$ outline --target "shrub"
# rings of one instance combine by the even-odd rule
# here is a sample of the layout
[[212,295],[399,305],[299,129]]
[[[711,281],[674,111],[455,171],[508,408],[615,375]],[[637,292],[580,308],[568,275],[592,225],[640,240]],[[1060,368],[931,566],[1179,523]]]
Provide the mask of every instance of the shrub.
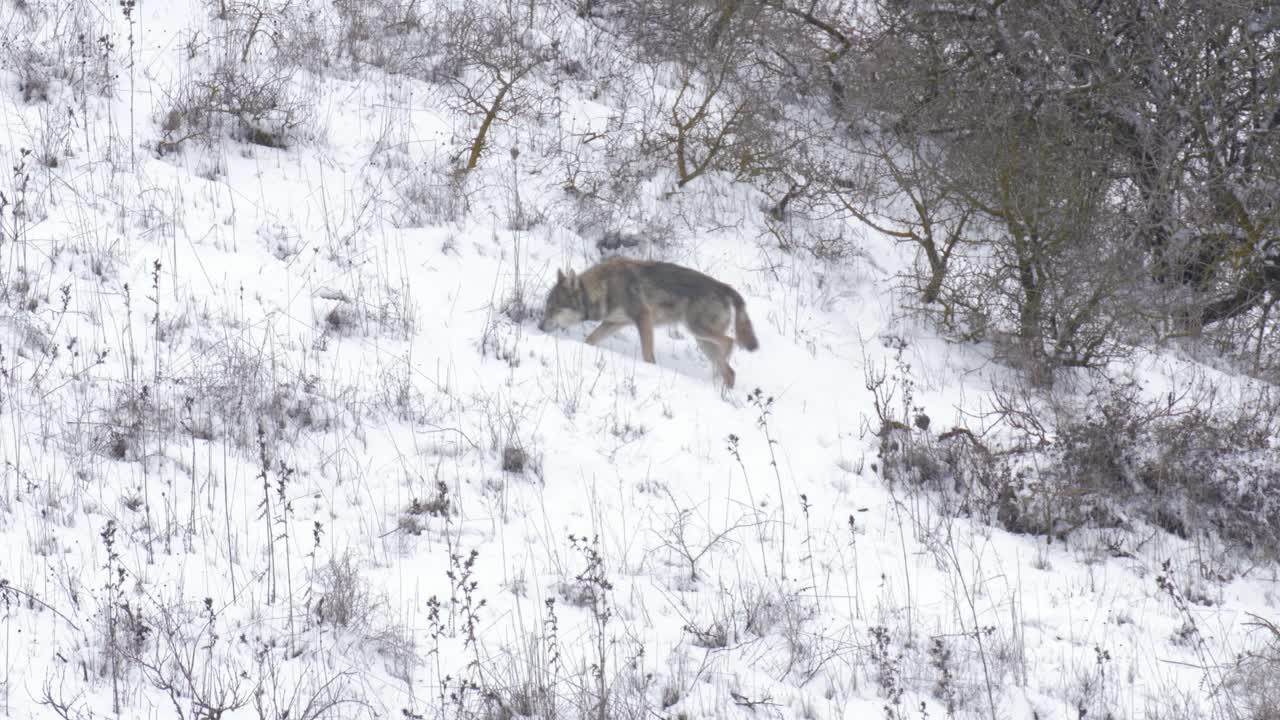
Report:
[[355,559],[348,551],[339,556],[331,557],[328,563],[317,572],[314,580],[319,597],[312,608],[315,619],[322,624],[330,624],[345,628],[367,630],[371,625],[375,614],[383,603],[374,593],[368,582],[362,577]]
[[193,141],[210,147],[223,137],[271,148],[284,148],[291,144],[304,115],[304,108],[292,89],[293,72],[266,64],[252,67],[238,63],[225,63],[208,72],[190,77],[174,98],[172,106],[160,121],[161,136],[156,149],[162,155],[178,151],[185,143]]
[[1235,404],[1218,404],[1214,388],[1158,399],[1148,398],[1134,381],[1107,381],[1104,386],[1084,394],[1041,392],[997,392],[997,415],[1008,432],[999,446],[989,448],[966,428],[959,427],[943,432],[934,443],[899,423],[882,434],[881,461],[887,478],[940,493],[957,512],[995,522],[1011,531],[1063,539],[1077,528],[1125,528],[1140,519],[1186,539],[1208,533],[1245,552],[1264,557],[1280,557],[1280,447],[1276,442],[1280,400],[1265,392]]
[[[1135,383],[1113,383],[1095,394],[1092,407],[1052,400],[1040,408],[1048,432],[1023,458],[1034,458],[1041,470],[1032,482],[1030,473],[1018,472],[1017,461],[1008,455],[1003,461],[1006,483],[998,489],[1000,521],[1010,530],[1062,535],[1078,527],[1125,527],[1134,519],[1144,520],[1184,538],[1209,533],[1247,552],[1275,558],[1280,552],[1280,449],[1276,443],[1278,405],[1267,393],[1236,404],[1215,408],[1213,393],[1156,400],[1144,397]],[[1028,417],[1037,411],[1027,408],[1019,412]]]

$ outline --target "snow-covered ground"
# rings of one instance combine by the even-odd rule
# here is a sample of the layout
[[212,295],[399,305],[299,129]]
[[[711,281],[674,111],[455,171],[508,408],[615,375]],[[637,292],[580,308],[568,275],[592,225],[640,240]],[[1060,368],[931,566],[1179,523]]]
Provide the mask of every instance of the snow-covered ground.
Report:
[[[913,258],[889,239],[842,220],[799,220],[788,232],[839,234],[851,251],[837,260],[784,251],[767,231],[764,195],[714,174],[678,189],[669,172],[654,171],[607,222],[588,216],[565,186],[567,146],[644,107],[599,65],[608,36],[563,11],[554,24],[565,57],[580,57],[587,71],[560,84],[538,75],[529,87],[555,102],[498,120],[479,166],[455,185],[443,168],[466,151],[480,124],[442,85],[348,61],[290,70],[285,88],[300,112],[285,150],[226,139],[157,153],[173,108],[229,47],[270,55],[301,22],[316,32],[299,54],[338,45],[335,4],[296,2],[256,16],[234,3],[224,20],[202,2],[123,6],[0,0],[7,58],[62,59],[39,97],[26,97],[31,67],[0,66],[0,460],[0,714],[20,718],[644,717],[1202,717],[1223,711],[1224,666],[1268,639],[1253,623],[1278,616],[1276,564],[1248,565],[1221,547],[1156,531],[1082,531],[1055,543],[957,515],[945,496],[884,479],[872,383],[895,391],[889,412],[906,422],[923,411],[931,427],[897,432],[922,448],[989,409],[991,388],[1012,379],[984,345],[948,343],[898,301],[896,274]],[[620,228],[643,240],[624,252],[696,266],[743,293],[762,347],[733,354],[739,386],[724,396],[687,332],[658,330],[656,366],[643,363],[631,329],[594,348],[581,343],[590,327],[545,335],[536,322],[556,269],[595,262],[602,230]],[[1203,370],[1169,355],[1143,355],[1134,372],[1160,392]],[[577,173],[600,175],[603,152],[583,141]]]

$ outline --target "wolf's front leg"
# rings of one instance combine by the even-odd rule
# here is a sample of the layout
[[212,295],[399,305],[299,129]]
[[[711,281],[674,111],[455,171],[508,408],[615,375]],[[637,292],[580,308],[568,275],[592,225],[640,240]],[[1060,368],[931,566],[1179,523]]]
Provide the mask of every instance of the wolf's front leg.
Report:
[[588,345],[595,345],[617,332],[626,326],[626,323],[608,322],[603,322],[589,334],[585,340]]
[[636,317],[635,322],[640,335],[641,342],[642,356],[645,362],[652,364],[656,364],[656,358],[654,352],[654,329],[652,317],[650,313],[646,311],[641,313]]

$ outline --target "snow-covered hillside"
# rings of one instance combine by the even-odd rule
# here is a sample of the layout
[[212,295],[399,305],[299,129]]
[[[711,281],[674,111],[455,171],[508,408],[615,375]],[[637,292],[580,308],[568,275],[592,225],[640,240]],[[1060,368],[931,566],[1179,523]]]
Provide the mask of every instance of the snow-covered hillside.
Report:
[[[634,63],[624,40],[557,3],[492,4],[527,20],[532,44],[555,51],[513,86],[517,102],[487,120],[482,67],[463,88],[414,32],[371,40],[375,5],[317,2],[108,3],[0,0],[0,343],[0,715],[17,718],[498,718],[1239,717],[1280,697],[1271,664],[1238,662],[1276,650],[1277,566],[1205,539],[1184,539],[1141,522],[1061,534],[1012,534],[965,489],[886,473],[965,441],[946,431],[968,427],[974,446],[995,447],[1008,426],[990,413],[1014,378],[985,345],[948,343],[904,299],[898,274],[915,259],[891,240],[841,216],[770,219],[768,199],[748,183],[713,171],[681,186],[663,157],[635,184],[610,163],[639,145],[624,128],[646,126],[679,90],[675,70]],[[734,286],[744,297],[762,347],[733,353],[738,387],[723,393],[687,331],[658,329],[656,365],[644,364],[633,328],[594,347],[582,343],[592,324],[548,335],[537,328],[544,296],[561,268],[581,269],[614,252],[687,264]],[[1158,397],[1214,379],[1227,403],[1262,391],[1172,354],[1139,353],[1128,370]],[[462,171],[486,121],[493,121],[474,170]],[[593,203],[591,188],[610,190],[613,202]],[[813,237],[842,251],[809,252]],[[438,21],[445,6],[418,9]]]

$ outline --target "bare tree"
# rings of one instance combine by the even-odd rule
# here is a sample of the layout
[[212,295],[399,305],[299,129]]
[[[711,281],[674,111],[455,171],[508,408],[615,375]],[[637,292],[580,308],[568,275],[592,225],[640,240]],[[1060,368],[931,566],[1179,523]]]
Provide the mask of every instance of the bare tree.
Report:
[[916,246],[924,263],[918,274],[920,299],[925,304],[942,303],[943,321],[952,325],[954,308],[944,293],[952,257],[972,229],[977,210],[962,197],[946,175],[942,151],[925,142],[902,142],[893,132],[871,134],[862,139],[854,153],[867,161],[856,176],[836,176],[837,199],[850,214],[864,224],[896,240]]
[[534,108],[548,99],[539,96],[528,81],[536,68],[555,57],[558,48],[553,44],[541,44],[509,6],[506,11],[466,3],[460,8],[445,11],[442,21],[450,30],[445,52],[446,62],[453,70],[447,81],[452,90],[452,100],[462,112],[479,119],[479,123],[463,154],[462,172],[468,172],[476,167],[486,149],[494,126],[518,112]]
[[[1066,349],[1076,328],[1111,324],[1124,314],[1191,332],[1246,315],[1260,338],[1269,331],[1264,322],[1280,288],[1280,214],[1274,193],[1280,144],[1280,12],[1267,2],[1046,3],[962,2],[944,5],[906,0],[880,0],[856,36],[855,50],[841,57],[837,77],[843,92],[830,106],[897,135],[909,156],[926,143],[942,152],[951,183],[964,186],[969,207],[1003,228],[992,239],[990,259],[994,279],[1005,267],[1019,291],[1017,331],[1029,347],[1045,341],[1047,356],[1076,363],[1092,353]],[[1097,269],[1097,258],[1125,262],[1125,274],[1075,300],[1044,293],[1047,279]],[[1067,247],[1086,263],[1079,267],[1054,267]],[[902,176],[901,190],[918,190],[924,176],[915,171]]]

